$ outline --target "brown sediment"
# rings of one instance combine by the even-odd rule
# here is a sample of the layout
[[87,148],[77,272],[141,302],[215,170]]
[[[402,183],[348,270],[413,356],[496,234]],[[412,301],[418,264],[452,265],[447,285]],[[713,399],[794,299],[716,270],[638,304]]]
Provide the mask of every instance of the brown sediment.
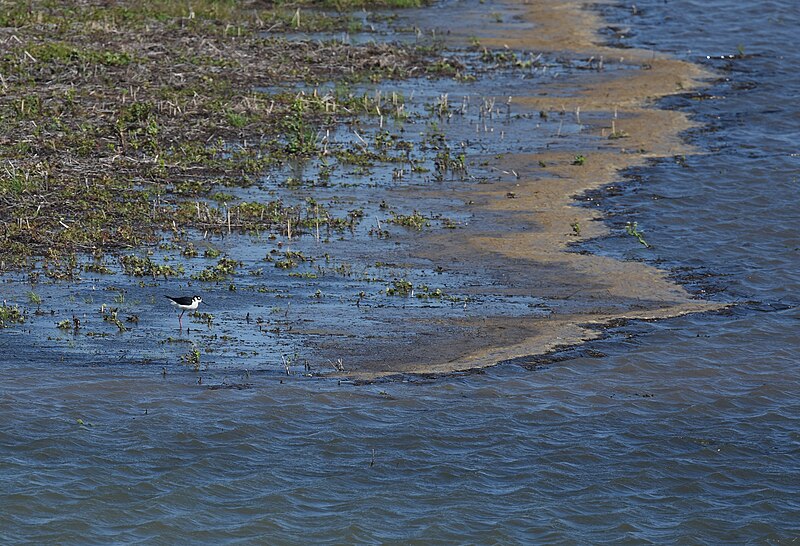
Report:
[[[432,358],[427,342],[417,352],[409,345],[401,363],[385,354],[384,369],[371,376],[394,372],[445,373],[492,365],[505,360],[540,354],[600,337],[601,327],[619,319],[661,319],[722,308],[722,304],[699,300],[668,278],[667,273],[648,264],[568,251],[568,244],[608,234],[599,211],[576,206],[575,195],[607,186],[621,177],[621,170],[643,165],[648,159],[696,153],[679,135],[694,125],[684,113],[656,109],[653,99],[699,87],[710,75],[696,65],[637,49],[620,50],[602,46],[596,31],[603,22],[597,14],[583,8],[583,3],[545,0],[527,6],[527,16],[537,27],[526,35],[480,38],[483,45],[537,51],[553,51],[626,65],[624,70],[590,73],[575,88],[575,81],[537,88],[535,96],[513,97],[514,104],[546,112],[567,112],[596,120],[584,124],[590,135],[598,137],[598,149],[507,155],[499,167],[520,175],[514,183],[494,184],[471,195],[479,211],[500,213],[498,224],[481,232],[476,228],[441,235],[427,254],[457,263],[463,260],[481,260],[509,280],[507,284],[510,293],[543,297],[555,303],[548,317],[484,317],[478,320],[459,320],[429,325],[452,336],[450,343],[443,341]],[[578,153],[587,157],[583,165],[572,164]],[[612,131],[625,138],[610,138]],[[580,225],[579,235],[571,226]],[[513,199],[506,198],[513,189]]]

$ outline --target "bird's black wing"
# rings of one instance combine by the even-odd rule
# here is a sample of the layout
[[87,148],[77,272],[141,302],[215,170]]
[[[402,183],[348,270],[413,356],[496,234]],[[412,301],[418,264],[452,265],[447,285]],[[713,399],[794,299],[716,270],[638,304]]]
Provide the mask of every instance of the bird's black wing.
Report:
[[179,305],[187,305],[187,306],[192,304],[192,297],[185,296],[183,297],[178,297],[164,296]]

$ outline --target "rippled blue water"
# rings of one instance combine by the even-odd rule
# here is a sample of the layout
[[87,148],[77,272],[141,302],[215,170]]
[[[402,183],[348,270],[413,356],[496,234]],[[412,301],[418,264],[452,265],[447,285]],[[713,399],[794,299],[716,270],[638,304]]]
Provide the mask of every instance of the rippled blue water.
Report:
[[[767,2],[644,0],[637,10],[606,8],[608,18],[631,26],[631,43],[673,52],[717,69],[722,80],[710,91],[717,99],[672,98],[664,105],[686,109],[709,127],[689,137],[709,154],[686,158],[686,165],[666,160],[635,172],[623,194],[606,200],[605,205],[638,221],[655,250],[647,251],[625,238],[605,240],[600,250],[658,262],[668,268],[691,267],[675,274],[719,300],[744,302],[724,315],[700,315],[629,326],[592,345],[593,352],[568,354],[533,371],[509,363],[478,375],[366,385],[295,379],[281,382],[275,376],[224,378],[226,384],[253,382],[254,389],[207,389],[190,375],[160,377],[149,367],[74,366],[58,358],[20,363],[3,353],[0,364],[0,542],[107,544],[112,542],[173,543],[389,542],[418,543],[793,543],[800,534],[800,374],[798,370],[800,250],[797,228],[800,123],[797,36],[800,7],[791,0]],[[740,43],[751,56],[727,62],[704,57],[735,54]]]

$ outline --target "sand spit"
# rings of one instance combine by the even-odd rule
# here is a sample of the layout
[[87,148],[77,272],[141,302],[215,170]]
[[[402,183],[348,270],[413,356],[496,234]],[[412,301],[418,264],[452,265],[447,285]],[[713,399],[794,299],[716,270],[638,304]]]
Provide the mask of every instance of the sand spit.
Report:
[[[430,324],[437,340],[434,351],[427,343],[406,350],[400,363],[391,351],[374,355],[382,358],[379,370],[365,375],[373,377],[400,371],[410,373],[446,373],[493,365],[510,359],[543,354],[600,337],[603,326],[622,319],[652,320],[719,309],[722,305],[696,299],[661,270],[641,262],[625,262],[607,257],[573,252],[568,245],[608,233],[599,211],[576,206],[575,196],[605,186],[619,179],[624,169],[644,165],[649,159],[697,153],[680,138],[680,134],[694,125],[683,113],[656,109],[653,99],[699,87],[710,75],[697,66],[639,49],[620,50],[602,46],[597,31],[603,23],[596,13],[583,8],[583,3],[546,0],[528,5],[526,17],[535,25],[535,32],[481,40],[486,46],[558,53],[625,65],[626,70],[592,72],[575,89],[574,84],[537,87],[535,96],[513,97],[514,103],[534,110],[591,114],[592,121],[584,122],[584,132],[598,138],[599,148],[586,154],[586,162],[575,166],[575,157],[585,150],[505,155],[501,168],[519,174],[516,183],[487,185],[471,196],[477,207],[496,218],[494,227],[443,234],[428,251],[429,256],[446,257],[453,263],[479,259],[498,272],[514,295],[536,295],[557,303],[548,317],[513,318],[495,317]],[[570,226],[580,226],[579,234]],[[515,199],[507,199],[511,190]]]

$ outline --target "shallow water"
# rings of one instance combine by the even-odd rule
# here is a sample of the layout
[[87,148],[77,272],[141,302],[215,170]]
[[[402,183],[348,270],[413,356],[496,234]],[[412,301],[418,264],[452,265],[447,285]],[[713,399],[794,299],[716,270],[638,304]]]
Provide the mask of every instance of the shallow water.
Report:
[[[332,380],[283,378],[271,368],[246,372],[238,365],[196,374],[126,361],[100,352],[79,366],[70,360],[69,348],[21,346],[12,339],[25,333],[7,329],[0,338],[0,539],[4,543],[214,542],[378,542],[789,543],[800,535],[800,373],[797,368],[800,241],[797,232],[800,112],[797,107],[799,53],[792,49],[800,8],[789,0],[746,6],[732,0],[668,3],[646,0],[631,8],[603,8],[610,22],[628,25],[634,33],[623,42],[670,52],[717,69],[724,80],[705,92],[718,98],[696,101],[697,95],[664,99],[664,106],[685,109],[706,125],[688,138],[707,153],[634,170],[621,192],[600,200],[612,213],[610,225],[636,219],[654,249],[646,250],[628,236],[610,237],[585,246],[599,252],[658,263],[713,300],[743,302],[725,314],[692,315],[657,323],[635,323],[609,332],[608,337],[547,361],[504,364],[479,374],[358,385]],[[705,59],[735,53],[740,42],[752,57],[730,60]]]

